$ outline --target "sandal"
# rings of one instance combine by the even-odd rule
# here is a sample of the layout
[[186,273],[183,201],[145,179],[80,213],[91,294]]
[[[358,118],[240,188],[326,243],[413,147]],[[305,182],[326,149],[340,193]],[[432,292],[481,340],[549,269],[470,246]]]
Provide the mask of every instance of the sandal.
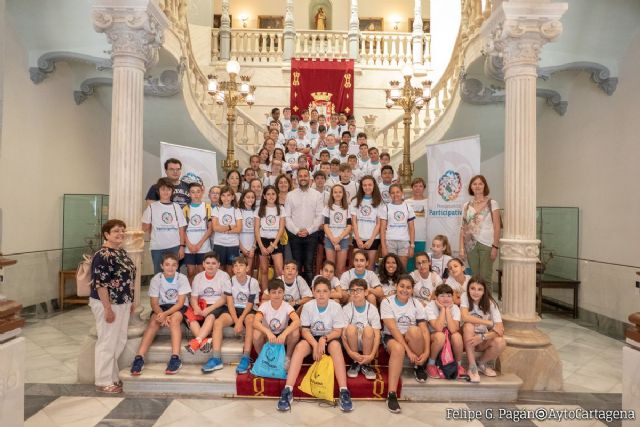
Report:
[[117,380],[119,381],[114,382],[114,385],[121,388],[123,387],[123,382],[121,380]]
[[478,364],[478,371],[488,377],[496,377],[497,375],[496,371],[490,367],[486,365],[482,364]]
[[480,383],[480,377],[478,371],[478,367],[475,365],[470,365],[468,369],[468,373],[469,381],[472,383],[476,383],[474,384]]
[[111,394],[118,394],[123,392],[122,387],[118,386],[114,384],[109,384],[111,385],[103,386],[96,386],[96,391],[99,392]]

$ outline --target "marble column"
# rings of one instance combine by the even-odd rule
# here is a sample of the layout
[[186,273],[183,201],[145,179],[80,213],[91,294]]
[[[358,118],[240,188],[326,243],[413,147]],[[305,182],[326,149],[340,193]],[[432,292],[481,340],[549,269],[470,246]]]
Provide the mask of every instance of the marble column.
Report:
[[512,1],[503,2],[491,16],[483,31],[488,38],[487,52],[502,56],[506,86],[505,115],[505,177],[504,232],[500,244],[500,252],[503,265],[503,293],[502,310],[508,346],[500,359],[501,371],[515,373],[523,379],[523,389],[534,390],[560,390],[562,386],[562,364],[547,335],[536,328],[539,318],[536,312],[536,267],[539,251],[539,242],[536,238],[536,90],[537,68],[542,47],[562,33],[562,25],[559,20],[567,8],[567,3],[551,3],[547,1]]
[[219,33],[220,37],[220,60],[228,61],[230,59],[231,41],[231,22],[229,12],[229,0],[222,0],[222,9],[220,29]]
[[424,35],[423,28],[421,4],[421,0],[415,0],[414,5],[414,18],[412,32],[413,54],[413,60],[414,68],[422,68],[423,60],[423,43]]
[[284,25],[283,38],[283,61],[290,61],[295,53],[295,29],[294,25],[293,4],[293,0],[287,0],[286,5]]
[[352,59],[356,61],[359,59],[359,28],[358,5],[358,0],[351,0],[350,11],[349,29],[348,33],[349,51],[349,59]]

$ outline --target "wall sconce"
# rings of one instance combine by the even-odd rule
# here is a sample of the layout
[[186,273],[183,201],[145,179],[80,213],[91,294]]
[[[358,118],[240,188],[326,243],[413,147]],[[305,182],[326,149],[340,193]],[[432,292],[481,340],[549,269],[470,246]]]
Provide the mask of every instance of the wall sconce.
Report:
[[247,28],[248,15],[247,14],[243,14],[239,16],[239,18],[242,24],[242,28]]
[[400,20],[397,16],[392,16],[391,19],[391,21],[393,25],[393,29],[398,32]]

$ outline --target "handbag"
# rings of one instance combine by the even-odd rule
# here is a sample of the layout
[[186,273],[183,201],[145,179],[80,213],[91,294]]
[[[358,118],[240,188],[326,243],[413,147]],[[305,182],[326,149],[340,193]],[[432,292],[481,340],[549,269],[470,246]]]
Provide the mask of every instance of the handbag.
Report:
[[449,337],[450,335],[448,328],[444,328],[443,332],[445,336],[445,341],[442,349],[436,360],[436,364],[440,369],[444,375],[445,379],[456,379],[458,375],[458,365],[454,357]]
[[334,398],[334,367],[332,358],[324,353],[321,359],[313,363],[302,380],[298,388],[303,392],[307,394],[326,401],[333,402]]
[[283,344],[276,344],[266,343],[263,347],[251,370],[251,374],[255,376],[267,378],[283,379],[287,379],[287,373],[284,367],[285,365],[286,351]]
[[95,255],[91,256],[84,254],[82,260],[79,264],[77,268],[76,275],[76,290],[77,296],[82,297],[90,296],[91,292],[91,288],[93,283],[93,262]]

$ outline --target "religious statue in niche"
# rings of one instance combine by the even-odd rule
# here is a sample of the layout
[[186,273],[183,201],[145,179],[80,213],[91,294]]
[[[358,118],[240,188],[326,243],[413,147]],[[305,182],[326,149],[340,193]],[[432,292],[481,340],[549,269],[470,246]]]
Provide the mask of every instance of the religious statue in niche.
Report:
[[325,30],[326,28],[326,21],[327,17],[323,7],[320,7],[315,15],[315,29],[318,30]]

